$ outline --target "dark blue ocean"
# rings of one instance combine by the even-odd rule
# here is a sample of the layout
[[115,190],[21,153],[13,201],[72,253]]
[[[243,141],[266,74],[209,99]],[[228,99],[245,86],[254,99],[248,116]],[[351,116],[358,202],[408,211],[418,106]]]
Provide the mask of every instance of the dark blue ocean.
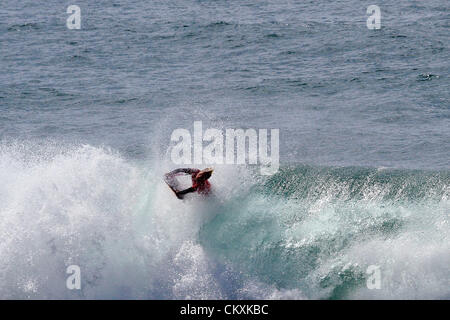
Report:
[[[442,0],[416,1],[319,1],[269,0],[61,1],[1,0],[0,15],[0,299],[254,299],[450,299],[450,91],[449,70],[450,2]],[[169,151],[171,133],[178,128],[192,130],[194,121],[202,121],[205,128],[274,128],[280,130],[280,171],[272,176],[262,176],[250,166],[218,166],[211,180],[215,196],[205,199],[193,195],[180,202],[161,180],[164,173],[174,168]],[[77,264],[81,271],[81,290],[66,289],[66,267]],[[66,25],[68,5],[78,5],[81,10],[81,28],[70,30]],[[381,7],[381,28],[372,30],[366,26],[368,5]],[[375,266],[380,272],[380,289],[368,289],[368,266]]]

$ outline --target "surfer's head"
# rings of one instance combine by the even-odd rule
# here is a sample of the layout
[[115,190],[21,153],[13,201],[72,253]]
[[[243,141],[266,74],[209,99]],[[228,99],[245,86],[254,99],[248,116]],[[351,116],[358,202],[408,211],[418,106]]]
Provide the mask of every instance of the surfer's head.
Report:
[[207,168],[202,170],[196,175],[196,180],[199,181],[204,181],[208,180],[211,176],[213,172],[213,169],[211,168]]

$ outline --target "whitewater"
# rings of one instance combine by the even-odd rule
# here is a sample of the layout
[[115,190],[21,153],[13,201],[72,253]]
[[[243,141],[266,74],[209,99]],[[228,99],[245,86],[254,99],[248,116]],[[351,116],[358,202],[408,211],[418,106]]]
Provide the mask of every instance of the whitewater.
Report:
[[[450,179],[448,171],[405,170],[341,167],[284,166],[273,176],[263,177],[250,167],[218,167],[211,181],[214,187],[214,195],[206,200],[194,194],[183,201],[176,199],[160,178],[169,168],[165,159],[146,161],[130,160],[111,148],[53,143],[29,143],[16,141],[0,144],[0,298],[37,299],[343,299],[374,298],[415,299],[426,298],[444,299],[450,297],[449,185]],[[66,267],[77,264],[81,270],[82,290],[67,290],[66,285]],[[368,290],[366,268],[371,265],[379,266],[381,271],[381,290]]]

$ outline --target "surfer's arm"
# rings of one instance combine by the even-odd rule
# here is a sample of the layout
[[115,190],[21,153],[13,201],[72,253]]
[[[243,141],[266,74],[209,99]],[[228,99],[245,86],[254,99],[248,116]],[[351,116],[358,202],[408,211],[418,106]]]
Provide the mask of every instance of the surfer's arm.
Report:
[[177,194],[183,195],[188,193],[195,192],[196,190],[196,188],[195,187],[191,187],[184,190],[180,191],[177,192]]
[[188,174],[198,173],[200,171],[199,169],[189,168],[178,168],[180,169],[176,169],[166,174],[165,175],[166,179],[167,178],[171,177],[179,173],[183,173]]
[[192,175],[198,173],[200,170],[192,168],[180,168],[172,171],[164,175],[164,179],[171,189],[175,192],[176,196],[180,199],[183,199],[183,196],[188,193],[197,191],[196,190],[196,188],[192,187],[181,191],[177,191],[176,185],[177,185],[175,176],[178,174],[183,173]]
[[181,191],[177,191],[176,194],[179,199],[183,199],[183,196],[188,193],[195,192],[196,190],[196,188],[195,187],[191,187],[189,188]]

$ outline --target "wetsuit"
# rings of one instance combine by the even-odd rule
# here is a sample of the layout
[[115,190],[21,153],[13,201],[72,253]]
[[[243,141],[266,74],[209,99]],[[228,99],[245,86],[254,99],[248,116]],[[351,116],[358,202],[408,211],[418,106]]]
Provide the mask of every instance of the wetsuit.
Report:
[[192,187],[181,191],[176,190],[177,196],[192,192],[197,192],[201,194],[208,194],[211,189],[210,183],[206,180],[202,181],[198,181],[196,178],[197,174],[201,171],[199,169],[189,168],[179,168],[165,175],[167,181],[170,187],[176,185],[175,176],[181,173],[187,174],[191,175],[192,183]]

